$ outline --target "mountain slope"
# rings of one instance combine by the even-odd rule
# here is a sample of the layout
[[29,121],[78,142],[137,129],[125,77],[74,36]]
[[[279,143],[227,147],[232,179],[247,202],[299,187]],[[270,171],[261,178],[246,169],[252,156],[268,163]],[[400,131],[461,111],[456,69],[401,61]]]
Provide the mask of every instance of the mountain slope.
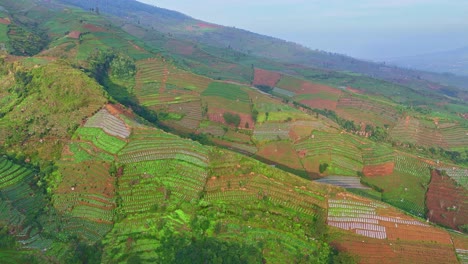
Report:
[[[452,242],[450,233],[422,220],[426,213],[425,194],[429,184],[438,187],[431,179],[430,168],[437,167],[445,170],[462,198],[466,189],[462,167],[449,162],[449,158],[466,159],[466,144],[458,140],[464,133],[463,105],[454,100],[433,108],[413,108],[404,103],[417,101],[419,106],[435,104],[441,95],[433,94],[429,97],[408,88],[370,79],[355,79],[369,81],[362,87],[392,87],[413,93],[409,96],[387,93],[372,93],[351,87],[338,87],[312,82],[297,75],[306,71],[302,67],[294,74],[284,74],[281,63],[263,62],[280,70],[274,71],[231,63],[254,83],[217,80],[193,73],[191,68],[183,66],[178,53],[172,53],[167,46],[186,41],[152,32],[153,40],[166,45],[156,46],[150,41],[127,34],[115,20],[91,10],[81,10],[55,2],[29,1],[5,1],[13,22],[35,20],[38,28],[48,34],[48,46],[32,57],[6,55],[2,65],[2,82],[0,127],[4,127],[6,144],[0,162],[0,207],[0,223],[7,226],[10,235],[0,235],[0,256],[10,256],[12,251],[18,252],[18,262],[61,263],[202,263],[209,261],[240,263],[325,263],[342,261],[366,263],[456,263],[456,255],[464,250],[463,238]],[[347,189],[316,183],[309,179],[336,173],[356,184]],[[229,49],[210,49],[205,63],[229,60],[212,55],[235,54]],[[409,142],[391,144],[385,138],[404,134]],[[438,208],[431,217],[436,220],[444,208]],[[335,76],[330,70],[319,73]],[[426,141],[424,135],[437,135]],[[228,76],[236,73],[225,70]]]
[[102,11],[124,18],[128,20],[156,30],[163,33],[190,40],[194,42],[208,45],[219,48],[228,48],[247,54],[277,60],[285,63],[305,65],[311,67],[327,69],[338,71],[350,71],[400,84],[404,84],[419,89],[428,89],[436,83],[451,86],[457,86],[466,89],[467,77],[457,77],[447,78],[440,74],[401,69],[380,64],[355,59],[347,56],[320,51],[315,51],[297,44],[249,32],[244,30],[216,25],[191,18],[176,12],[148,5],[134,1],[123,1],[123,0],[108,2],[101,1],[96,4],[92,3],[74,0],[64,0],[63,2],[73,4],[88,9],[99,5]]

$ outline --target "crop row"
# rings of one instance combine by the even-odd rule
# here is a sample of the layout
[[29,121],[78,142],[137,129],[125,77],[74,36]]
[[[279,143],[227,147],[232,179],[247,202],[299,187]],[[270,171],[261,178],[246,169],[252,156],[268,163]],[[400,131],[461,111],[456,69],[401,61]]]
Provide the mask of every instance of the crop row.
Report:
[[421,177],[425,178],[429,177],[430,174],[429,169],[429,165],[426,163],[410,157],[400,154],[395,157],[395,169],[396,171],[406,173],[417,177]]
[[256,126],[253,134],[254,138],[255,139],[260,141],[269,140],[276,140],[280,139],[281,140],[288,139],[289,137],[290,123],[264,123]]
[[120,162],[128,164],[129,163],[133,163],[145,161],[160,160],[172,159],[184,161],[202,167],[207,167],[206,159],[200,158],[199,154],[189,151],[182,150],[164,149],[154,149],[152,150],[148,150],[128,153],[124,154],[119,157]]
[[101,109],[100,111],[90,118],[87,121],[84,126],[89,127],[101,128],[107,133],[111,135],[116,136],[123,138],[128,138],[130,134],[130,130],[126,126],[124,122],[118,118],[112,115],[105,109]]
[[459,184],[465,188],[468,189],[468,169],[451,167],[452,168],[444,168],[442,167],[437,169],[444,171],[445,171],[447,175],[457,182]]
[[334,185],[337,186],[345,188],[364,189],[370,189],[360,183],[360,179],[359,177],[341,176],[329,176],[324,178],[323,178],[316,181],[317,182]]
[[111,136],[106,133],[100,128],[80,127],[76,132],[74,136],[80,139],[92,142],[95,146],[101,149],[110,153],[115,154],[121,150],[126,144],[126,142],[116,137]]
[[385,228],[386,227],[375,224],[364,223],[356,222],[336,222],[328,220],[328,225],[340,228],[340,229],[349,230],[359,229],[372,231],[385,232]]

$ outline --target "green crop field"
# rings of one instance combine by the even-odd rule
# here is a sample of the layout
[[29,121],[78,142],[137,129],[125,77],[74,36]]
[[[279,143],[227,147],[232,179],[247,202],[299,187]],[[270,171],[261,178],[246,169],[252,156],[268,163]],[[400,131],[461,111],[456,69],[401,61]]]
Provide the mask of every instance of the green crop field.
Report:
[[221,97],[229,100],[242,102],[243,103],[249,103],[249,97],[247,93],[242,86],[237,85],[233,84],[218,82],[212,82],[208,87],[202,94],[204,96],[212,96]]

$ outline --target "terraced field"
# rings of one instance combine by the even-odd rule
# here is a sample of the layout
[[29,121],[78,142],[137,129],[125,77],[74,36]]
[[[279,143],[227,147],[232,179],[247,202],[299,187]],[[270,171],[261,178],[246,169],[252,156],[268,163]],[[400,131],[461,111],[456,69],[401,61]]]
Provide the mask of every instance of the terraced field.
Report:
[[398,152],[395,154],[395,163],[393,173],[385,176],[373,177],[366,177],[364,181],[382,189],[383,191],[383,201],[409,212],[420,217],[424,217],[426,212],[425,207],[425,194],[429,185],[430,179],[430,165],[414,157]]
[[393,173],[395,164],[395,155],[394,150],[387,146],[380,144],[368,144],[363,147],[363,161],[364,163],[363,174],[368,177],[381,176],[389,175]]
[[330,174],[355,176],[357,171],[361,171],[363,163],[361,149],[361,143],[355,139],[353,135],[339,134],[335,134],[318,131],[314,131],[310,138],[296,143],[294,147],[301,157],[304,159],[303,164],[308,171],[317,172],[319,165],[317,162],[322,163],[328,163],[329,167],[326,172]]
[[396,110],[394,106],[386,104],[383,102],[374,102],[370,100],[361,98],[355,95],[347,94],[339,99],[338,102],[336,112],[345,119],[352,120],[359,123],[363,122],[369,124],[369,122],[373,122],[370,124],[376,125],[382,127],[385,125],[392,126],[398,122],[400,115]]
[[[335,199],[329,199],[328,204],[328,215],[327,222],[329,226],[357,234],[357,235],[342,237],[334,242],[338,249],[357,253],[360,258],[360,263],[456,263],[456,259],[453,253],[452,243],[449,235],[443,231],[405,216],[388,207],[384,203],[366,201],[361,198],[340,195]],[[429,248],[431,253],[426,253]]]
[[371,188],[365,186],[360,183],[360,178],[358,177],[346,176],[328,176],[314,181],[316,182],[324,184],[328,184],[348,189],[369,189]]
[[203,168],[207,167],[208,160],[206,150],[199,145],[201,144],[190,141],[182,141],[176,136],[156,130],[148,129],[135,129],[135,130],[130,138],[129,144],[119,152],[118,159],[120,163],[127,164],[145,161],[162,160],[169,160],[174,159],[183,161]]
[[46,250],[51,247],[52,241],[43,236],[40,226],[36,221],[36,218],[43,209],[46,202],[45,197],[40,193],[35,192],[35,183],[38,179],[34,179],[37,172],[17,164],[5,157],[0,157],[0,226],[9,226],[10,235],[14,235],[23,249],[31,249]]
[[264,123],[256,126],[253,135],[253,139],[258,142],[272,141],[281,140],[285,140],[289,139],[289,135],[291,126],[291,122],[285,123],[277,123],[267,122],[269,123]]
[[166,104],[190,102],[196,100],[198,96],[212,81],[208,78],[197,75],[178,69],[170,63],[164,58],[158,57],[137,62],[137,71],[135,93],[142,105],[160,107]]
[[103,129],[108,134],[122,138],[128,138],[130,134],[130,130],[125,124],[122,120],[110,114],[108,110],[102,108],[100,111],[87,120],[83,127],[88,127],[99,128]]

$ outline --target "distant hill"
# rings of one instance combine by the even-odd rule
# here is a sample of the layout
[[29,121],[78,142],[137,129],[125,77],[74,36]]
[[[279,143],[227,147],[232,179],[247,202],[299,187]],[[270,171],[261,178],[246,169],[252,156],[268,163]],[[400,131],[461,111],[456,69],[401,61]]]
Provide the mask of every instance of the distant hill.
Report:
[[387,60],[390,63],[398,66],[417,69],[427,71],[437,72],[444,73],[450,73],[458,75],[463,75],[468,76],[468,46],[460,48],[446,51],[425,54],[413,56],[406,57],[394,58]]
[[405,69],[357,59],[344,55],[318,50],[313,50],[298,44],[232,27],[227,27],[198,20],[177,12],[141,3],[134,0],[96,1],[62,0],[62,2],[75,5],[87,9],[98,7],[101,12],[113,14],[142,26],[176,37],[219,48],[227,48],[250,55],[271,59],[285,63],[302,65],[312,67],[337,71],[352,72],[391,82],[408,86],[415,89],[431,89],[438,84],[468,89],[468,77],[445,76],[445,75]]

